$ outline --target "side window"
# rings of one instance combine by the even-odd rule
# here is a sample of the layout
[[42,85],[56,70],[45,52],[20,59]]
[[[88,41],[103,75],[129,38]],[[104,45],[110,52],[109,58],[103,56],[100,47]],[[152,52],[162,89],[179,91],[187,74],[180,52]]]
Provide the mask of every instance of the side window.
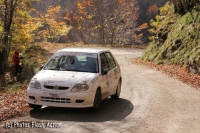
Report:
[[105,53],[101,53],[103,54],[100,54],[101,64],[101,70],[105,69],[109,71],[110,69],[109,63],[106,57]]
[[111,69],[112,69],[116,67],[116,63],[112,55],[108,52],[107,51],[106,55],[110,64]]

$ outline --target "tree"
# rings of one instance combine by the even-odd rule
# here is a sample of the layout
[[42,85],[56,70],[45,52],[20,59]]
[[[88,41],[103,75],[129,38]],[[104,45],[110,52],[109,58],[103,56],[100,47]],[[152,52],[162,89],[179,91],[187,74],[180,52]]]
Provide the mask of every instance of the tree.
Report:
[[190,8],[188,7],[193,7],[195,4],[196,3],[200,0],[172,0],[174,7],[175,12],[178,13],[183,13],[181,12],[186,11]]
[[0,25],[1,29],[0,31],[1,35],[0,46],[0,62],[1,60],[0,67],[0,75],[3,75],[5,70],[9,55],[12,43],[12,37],[13,27],[15,15],[17,15],[17,9],[23,8],[25,6],[30,6],[30,0],[0,0]]
[[[80,36],[81,40],[85,43],[116,44],[126,44],[141,43],[141,34],[136,35],[136,31],[138,31],[137,23],[139,8],[137,2],[134,0],[84,0],[82,1],[76,1],[76,7],[72,12],[67,14],[66,18],[75,30]],[[134,37],[137,36],[136,38]]]
[[34,11],[37,15],[34,19],[34,23],[38,23],[40,26],[35,33],[36,36],[38,41],[42,41],[40,40],[47,42],[57,42],[59,40],[61,36],[66,35],[70,29],[70,27],[66,25],[66,24],[61,17],[61,15],[59,15],[61,7],[59,6],[54,6],[56,7],[49,6],[45,13],[41,13],[34,9]]
[[[34,19],[30,16],[31,10],[31,1],[27,0],[28,1],[24,1],[21,3],[19,5],[16,9],[15,15],[14,15],[13,19],[13,23],[11,29],[12,29],[11,36],[10,41],[11,39],[10,51],[11,49],[10,53],[15,52],[12,50],[15,50],[17,48],[21,50],[21,52],[23,51],[28,47],[29,43],[33,42],[33,35],[31,34],[34,29],[33,28],[30,24],[29,22],[33,20]],[[34,27],[37,27],[37,25],[34,25]]]
[[[158,33],[159,35],[160,36],[164,36],[163,37],[161,41],[162,41],[166,40],[166,36],[168,32],[164,31],[164,28],[168,29],[168,27],[167,26],[173,23],[174,19],[175,18],[171,17],[174,13],[173,6],[170,2],[167,2],[164,6],[159,9],[160,13],[161,14],[157,15],[156,14],[155,21],[152,19],[150,20],[150,24],[151,28],[149,30],[151,36],[149,36],[149,40],[151,40],[153,42],[158,40]],[[163,34],[161,35],[160,34],[160,32],[163,32]]]

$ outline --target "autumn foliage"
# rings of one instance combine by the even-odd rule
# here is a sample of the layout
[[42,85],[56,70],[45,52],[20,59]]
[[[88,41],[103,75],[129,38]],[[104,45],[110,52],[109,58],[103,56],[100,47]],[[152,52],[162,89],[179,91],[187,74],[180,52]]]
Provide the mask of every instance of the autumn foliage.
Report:
[[22,53],[29,47],[33,44],[39,42],[57,42],[62,36],[67,35],[67,34],[70,29],[70,28],[65,22],[61,16],[62,15],[58,15],[60,12],[60,6],[51,6],[46,9],[45,13],[41,13],[31,7],[32,1],[30,0],[19,1],[17,0],[0,0],[0,55],[0,59],[1,63],[0,68],[0,75],[3,75],[6,70],[12,61],[12,56],[15,50],[18,49],[20,50],[20,53]]
[[10,91],[4,93],[0,93],[0,121],[2,121],[17,115],[21,115],[26,112],[30,110],[30,109],[27,102],[27,96],[26,91],[27,85],[18,86],[20,87],[20,90],[15,92],[10,92],[12,91],[8,92]]
[[74,35],[72,36],[78,36],[80,40],[84,43],[88,43],[111,44],[130,44],[128,45],[141,44],[142,42],[143,34],[137,32],[135,31],[140,31],[148,27],[146,23],[138,27],[137,21],[138,17],[139,8],[138,4],[136,0],[111,0],[113,1],[105,0],[84,0],[82,1],[76,1],[76,6],[71,12],[67,13],[65,18],[70,24],[73,28],[72,29],[73,32],[69,33]]
[[147,15],[157,15],[159,12],[159,6],[158,8],[157,4],[153,4],[152,6],[151,4],[147,11]]

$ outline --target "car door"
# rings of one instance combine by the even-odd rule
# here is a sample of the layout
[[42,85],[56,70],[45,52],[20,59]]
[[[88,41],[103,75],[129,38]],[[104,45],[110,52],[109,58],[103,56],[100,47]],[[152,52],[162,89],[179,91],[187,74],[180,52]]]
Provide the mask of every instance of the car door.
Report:
[[102,74],[103,69],[104,69],[109,72],[105,75],[101,74],[101,83],[102,95],[103,98],[109,95],[110,93],[110,73],[109,69],[110,71],[110,66],[107,58],[105,54],[106,53],[101,53],[100,56],[100,69]]
[[116,93],[115,92],[117,85],[118,82],[117,71],[116,63],[111,53],[110,52],[106,52],[105,54],[108,60],[110,66],[109,75],[110,79],[109,77],[110,81],[110,94]]

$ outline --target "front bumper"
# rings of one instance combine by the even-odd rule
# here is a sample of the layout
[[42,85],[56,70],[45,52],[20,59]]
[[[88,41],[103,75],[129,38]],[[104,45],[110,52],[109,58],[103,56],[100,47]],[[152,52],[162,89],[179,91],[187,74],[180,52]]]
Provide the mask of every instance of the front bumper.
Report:
[[57,107],[64,107],[81,108],[92,107],[93,105],[95,94],[95,92],[65,92],[65,93],[58,91],[48,91],[38,90],[28,89],[27,91],[28,99],[28,103],[32,104],[41,105]]

